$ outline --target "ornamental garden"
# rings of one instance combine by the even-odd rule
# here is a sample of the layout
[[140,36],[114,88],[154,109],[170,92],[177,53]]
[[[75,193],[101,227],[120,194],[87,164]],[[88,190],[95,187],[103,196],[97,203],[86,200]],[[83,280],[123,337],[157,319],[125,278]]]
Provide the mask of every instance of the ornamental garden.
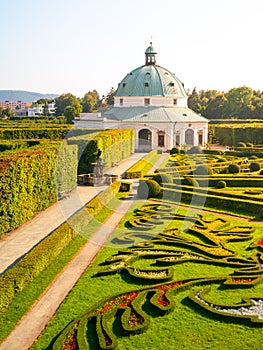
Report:
[[[154,150],[126,172],[126,179],[114,183],[40,243],[18,262],[1,276],[1,322],[3,330],[1,336],[3,340],[27,310],[78,251],[95,232],[99,225],[125,200],[133,200],[131,208],[123,218],[111,237],[61,305],[53,319],[31,349],[162,349],[258,349],[262,349],[263,301],[263,235],[262,230],[263,210],[263,147],[243,143],[230,150],[214,151],[194,147],[187,150],[172,149],[158,169],[149,173],[152,165],[163,155]],[[90,135],[87,147],[82,144],[88,136],[70,135],[60,152],[61,145],[37,139],[30,152],[19,145],[19,151],[10,140],[1,156],[6,187],[2,186],[4,202],[2,210],[6,217],[2,226],[3,233],[21,224],[22,216],[18,211],[13,222],[8,214],[14,199],[19,204],[22,200],[16,193],[23,188],[27,197],[34,194],[39,185],[35,175],[50,192],[45,198],[45,207],[57,199],[58,189],[56,182],[48,183],[56,171],[56,160],[59,154],[62,159],[59,164],[71,164],[67,173],[60,167],[58,178],[62,179],[63,189],[69,191],[77,185],[69,180],[85,171],[89,171],[86,159],[95,154],[98,148],[105,150],[118,142],[123,146],[122,152],[113,146],[112,153],[118,156],[118,161],[132,153],[131,131]],[[32,206],[27,208],[27,219],[43,207],[31,200]],[[74,223],[84,222],[89,226],[89,232],[74,231]],[[11,179],[18,175],[20,183],[15,192],[10,191]],[[40,171],[36,164],[45,161],[46,166]],[[33,174],[30,181],[24,176],[25,172]],[[106,155],[108,163],[112,161],[110,150]],[[90,215],[87,221],[87,211]]]

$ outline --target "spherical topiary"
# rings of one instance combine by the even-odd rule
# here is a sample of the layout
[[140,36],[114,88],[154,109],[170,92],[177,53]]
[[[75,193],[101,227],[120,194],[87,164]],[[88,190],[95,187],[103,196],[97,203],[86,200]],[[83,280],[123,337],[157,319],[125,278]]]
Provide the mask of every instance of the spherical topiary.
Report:
[[212,168],[210,166],[204,165],[200,165],[192,172],[196,175],[209,175],[213,174]]
[[176,147],[174,147],[170,150],[170,154],[179,154],[180,153],[180,149]]
[[201,154],[202,152],[202,150],[200,146],[194,146],[190,148],[187,152],[187,154]]
[[230,164],[228,167],[228,172],[233,174],[235,173],[239,173],[240,171],[240,167],[236,164]]
[[249,167],[250,167],[250,171],[253,171],[251,172],[255,171],[259,171],[260,169],[260,163],[256,162],[252,162]]
[[262,169],[259,174],[259,175],[263,175],[263,169]]
[[154,175],[153,180],[154,180],[160,185],[162,185],[164,183],[173,183],[173,178],[171,174],[161,173],[157,173],[159,174]]
[[195,187],[199,187],[199,183],[192,177],[190,177],[186,176],[182,181],[182,185]]
[[137,192],[139,198],[145,199],[150,198],[155,198],[159,195],[161,190],[160,186],[156,181],[152,180],[140,180],[140,181]]
[[225,181],[221,180],[219,182],[218,180],[217,187],[218,188],[225,188],[227,185]]

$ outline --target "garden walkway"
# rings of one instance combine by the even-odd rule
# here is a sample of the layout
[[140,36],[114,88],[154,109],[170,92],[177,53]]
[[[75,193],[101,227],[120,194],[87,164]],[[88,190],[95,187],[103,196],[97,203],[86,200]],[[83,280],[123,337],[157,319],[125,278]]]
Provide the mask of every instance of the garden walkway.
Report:
[[[133,203],[137,192],[138,181],[133,181],[132,193],[128,196],[129,200],[123,201],[100,227],[86,244],[81,249],[43,293],[35,302],[0,346],[0,350],[25,350],[29,349],[51,319],[62,302],[101,249]],[[62,201],[67,204],[61,207],[59,202],[54,204],[18,229],[7,235],[0,242],[0,254],[1,258],[6,257],[2,261],[2,272],[17,261],[32,248],[39,241],[56,228],[70,216],[94,197],[98,192],[103,190],[105,187],[94,188],[81,186],[77,190],[70,194],[70,198]],[[143,154],[135,154],[121,162],[116,167],[107,171],[119,175],[123,174],[128,168],[145,155]],[[18,249],[19,244],[23,244],[24,249]],[[27,236],[29,232],[33,232],[29,240]],[[19,251],[15,256],[14,251]],[[162,159],[168,155],[164,155]],[[77,198],[77,206],[75,203]]]
[[[0,350],[25,350],[29,348],[38,337],[51,319],[60,305],[81,276],[96,256],[106,242],[121,220],[133,203],[133,194],[129,196],[130,200],[124,200],[101,226],[91,238],[78,253],[68,264],[51,284],[44,292],[19,322],[13,330],[0,346]],[[133,188],[134,193],[136,190],[136,184],[134,181]]]
[[[92,199],[99,193],[104,190],[106,186],[95,187],[83,186],[78,186],[77,189],[71,192],[69,198],[58,201],[39,213],[32,219],[13,231],[0,238],[0,273],[1,274],[16,263],[36,245],[77,211]],[[135,153],[119,163],[114,167],[107,170],[108,173],[112,173],[120,176],[130,167],[146,154],[142,153]]]

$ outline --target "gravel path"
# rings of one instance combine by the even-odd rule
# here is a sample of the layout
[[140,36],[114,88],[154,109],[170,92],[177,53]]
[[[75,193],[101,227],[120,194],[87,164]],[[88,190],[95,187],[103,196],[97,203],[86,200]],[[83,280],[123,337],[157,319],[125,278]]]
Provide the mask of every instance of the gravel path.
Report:
[[[29,348],[39,336],[45,327],[52,318],[60,305],[84,272],[105,244],[120,221],[129,209],[133,203],[133,198],[122,202],[117,208],[101,226],[91,238],[78,253],[68,264],[30,309],[0,346],[0,350],[25,350]],[[132,186],[134,187],[133,191],[136,190],[136,186]]]

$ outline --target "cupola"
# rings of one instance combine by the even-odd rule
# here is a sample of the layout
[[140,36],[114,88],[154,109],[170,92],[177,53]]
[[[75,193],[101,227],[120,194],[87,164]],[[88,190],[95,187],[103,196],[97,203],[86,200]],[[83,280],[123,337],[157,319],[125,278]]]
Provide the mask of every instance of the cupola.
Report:
[[145,54],[145,64],[146,66],[151,65],[156,65],[156,57],[157,53],[152,44],[152,42],[150,42],[150,46],[146,49]]

